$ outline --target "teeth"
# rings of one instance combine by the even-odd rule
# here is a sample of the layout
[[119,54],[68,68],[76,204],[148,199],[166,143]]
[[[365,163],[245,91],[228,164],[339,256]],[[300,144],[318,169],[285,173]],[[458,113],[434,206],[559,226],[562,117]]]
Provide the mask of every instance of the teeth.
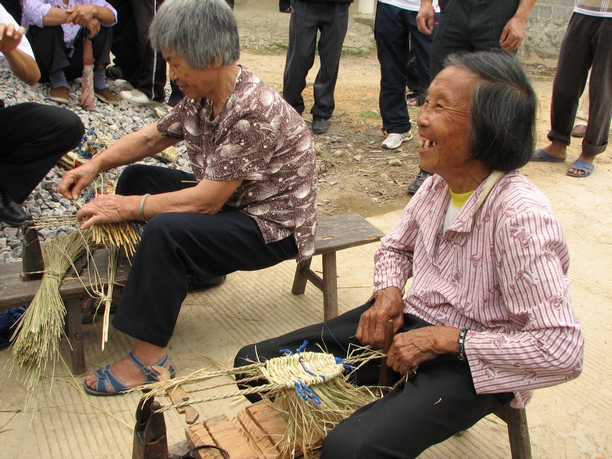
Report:
[[430,146],[433,147],[437,145],[437,143],[429,140],[421,140],[420,142],[420,146],[423,148],[429,148]]

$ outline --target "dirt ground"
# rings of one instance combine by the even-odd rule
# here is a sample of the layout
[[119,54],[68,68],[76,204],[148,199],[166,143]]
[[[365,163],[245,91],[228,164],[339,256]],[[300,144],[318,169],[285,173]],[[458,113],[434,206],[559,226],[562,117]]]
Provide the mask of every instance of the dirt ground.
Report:
[[[349,212],[356,212],[366,217],[402,208],[408,203],[407,187],[416,176],[418,169],[417,140],[406,142],[397,150],[385,150],[380,147],[385,137],[381,130],[382,122],[378,108],[380,70],[375,51],[370,18],[357,14],[355,4],[351,8],[353,13],[345,43],[345,54],[341,61],[340,72],[335,93],[336,107],[327,134],[315,136],[319,176],[319,211],[321,215]],[[278,91],[282,91],[282,80],[290,15],[278,13],[277,3],[273,1],[237,0],[235,10],[243,47],[241,63],[249,68],[264,81]],[[555,69],[542,64],[534,64],[527,67],[537,87],[542,107],[550,107],[550,88]],[[307,86],[303,94],[305,101],[304,119],[310,124],[312,118],[309,113],[313,102],[313,83],[319,68],[318,56],[307,78]],[[543,109],[539,128],[543,138],[548,129],[548,115]],[[414,122],[418,113],[418,108],[409,107],[410,118]],[[413,135],[417,138],[417,129],[413,123]]]

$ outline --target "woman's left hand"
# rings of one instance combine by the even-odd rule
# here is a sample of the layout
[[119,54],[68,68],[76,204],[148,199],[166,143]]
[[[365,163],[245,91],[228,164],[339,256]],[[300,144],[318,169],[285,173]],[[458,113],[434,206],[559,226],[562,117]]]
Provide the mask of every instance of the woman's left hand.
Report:
[[433,359],[439,355],[444,354],[451,354],[457,352],[457,345],[460,329],[452,327],[442,326],[430,326],[412,330],[395,335],[392,345],[387,354],[387,363],[396,373],[405,374],[412,370],[417,370],[419,364]]
[[78,211],[76,215],[79,220],[85,220],[80,229],[86,229],[94,224],[120,222],[131,220],[132,212],[129,212],[130,206],[133,208],[139,205],[130,201],[141,199],[141,196],[104,195],[99,195],[93,200],[86,204]]

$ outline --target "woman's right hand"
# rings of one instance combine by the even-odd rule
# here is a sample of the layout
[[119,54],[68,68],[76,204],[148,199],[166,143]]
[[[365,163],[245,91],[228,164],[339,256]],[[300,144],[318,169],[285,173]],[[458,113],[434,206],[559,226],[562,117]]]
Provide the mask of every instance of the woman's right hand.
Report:
[[385,337],[386,325],[389,320],[393,320],[394,330],[395,334],[403,325],[403,302],[401,290],[396,287],[390,287],[379,290],[375,293],[375,302],[366,312],[361,315],[357,330],[356,337],[363,345],[370,345],[382,349],[384,345]]
[[98,173],[97,168],[93,165],[92,161],[90,161],[69,171],[64,174],[59,185],[58,186],[57,191],[65,197],[74,200],[79,199],[81,191],[91,184]]

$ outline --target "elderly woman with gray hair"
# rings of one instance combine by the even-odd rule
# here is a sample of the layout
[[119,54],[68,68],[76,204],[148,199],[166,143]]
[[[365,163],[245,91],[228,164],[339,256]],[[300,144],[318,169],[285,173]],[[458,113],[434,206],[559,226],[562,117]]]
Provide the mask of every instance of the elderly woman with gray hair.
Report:
[[188,291],[189,279],[197,279],[202,284],[217,282],[233,271],[262,269],[291,258],[306,259],[313,255],[316,212],[316,178],[314,145],[309,130],[299,115],[274,91],[244,67],[237,64],[239,53],[238,31],[232,11],[223,0],[168,0],[161,6],[149,31],[153,48],[161,51],[169,66],[170,76],[187,96],[173,109],[156,123],[125,137],[84,165],[65,174],[58,189],[65,197],[74,198],[102,171],[139,161],[181,141],[185,142],[192,169],[191,173],[156,166],[133,165],[125,169],[118,182],[116,195],[99,196],[79,210],[77,216],[85,220],[82,229],[98,223],[136,220],[147,222],[113,321],[113,326],[138,340],[128,356],[87,376],[84,382],[86,391],[94,395],[115,395],[141,384],[158,380],[151,366],[164,366],[174,373],[165,350],[173,333],[181,305]]
[[[518,169],[531,158],[535,134],[536,97],[522,67],[509,55],[490,52],[449,56],[444,69],[434,78],[418,118],[420,167],[434,172],[409,202],[400,220],[375,254],[374,292],[369,302],[334,319],[241,349],[236,357],[235,366],[279,355],[279,349],[296,349],[307,339],[313,351],[318,344],[340,358],[345,356],[350,343],[383,347],[387,322],[392,320],[395,336],[386,358],[396,381],[407,375],[408,379],[389,392],[386,396],[360,409],[336,426],[324,441],[321,458],[414,458],[431,446],[470,426],[508,403],[517,408],[525,407],[535,389],[561,383],[577,377],[582,370],[584,338],[570,302],[567,273],[570,258],[564,235],[547,198]],[[377,361],[358,369],[353,377],[359,385],[377,385],[380,371]],[[406,281],[412,276],[412,283],[405,293]]]

